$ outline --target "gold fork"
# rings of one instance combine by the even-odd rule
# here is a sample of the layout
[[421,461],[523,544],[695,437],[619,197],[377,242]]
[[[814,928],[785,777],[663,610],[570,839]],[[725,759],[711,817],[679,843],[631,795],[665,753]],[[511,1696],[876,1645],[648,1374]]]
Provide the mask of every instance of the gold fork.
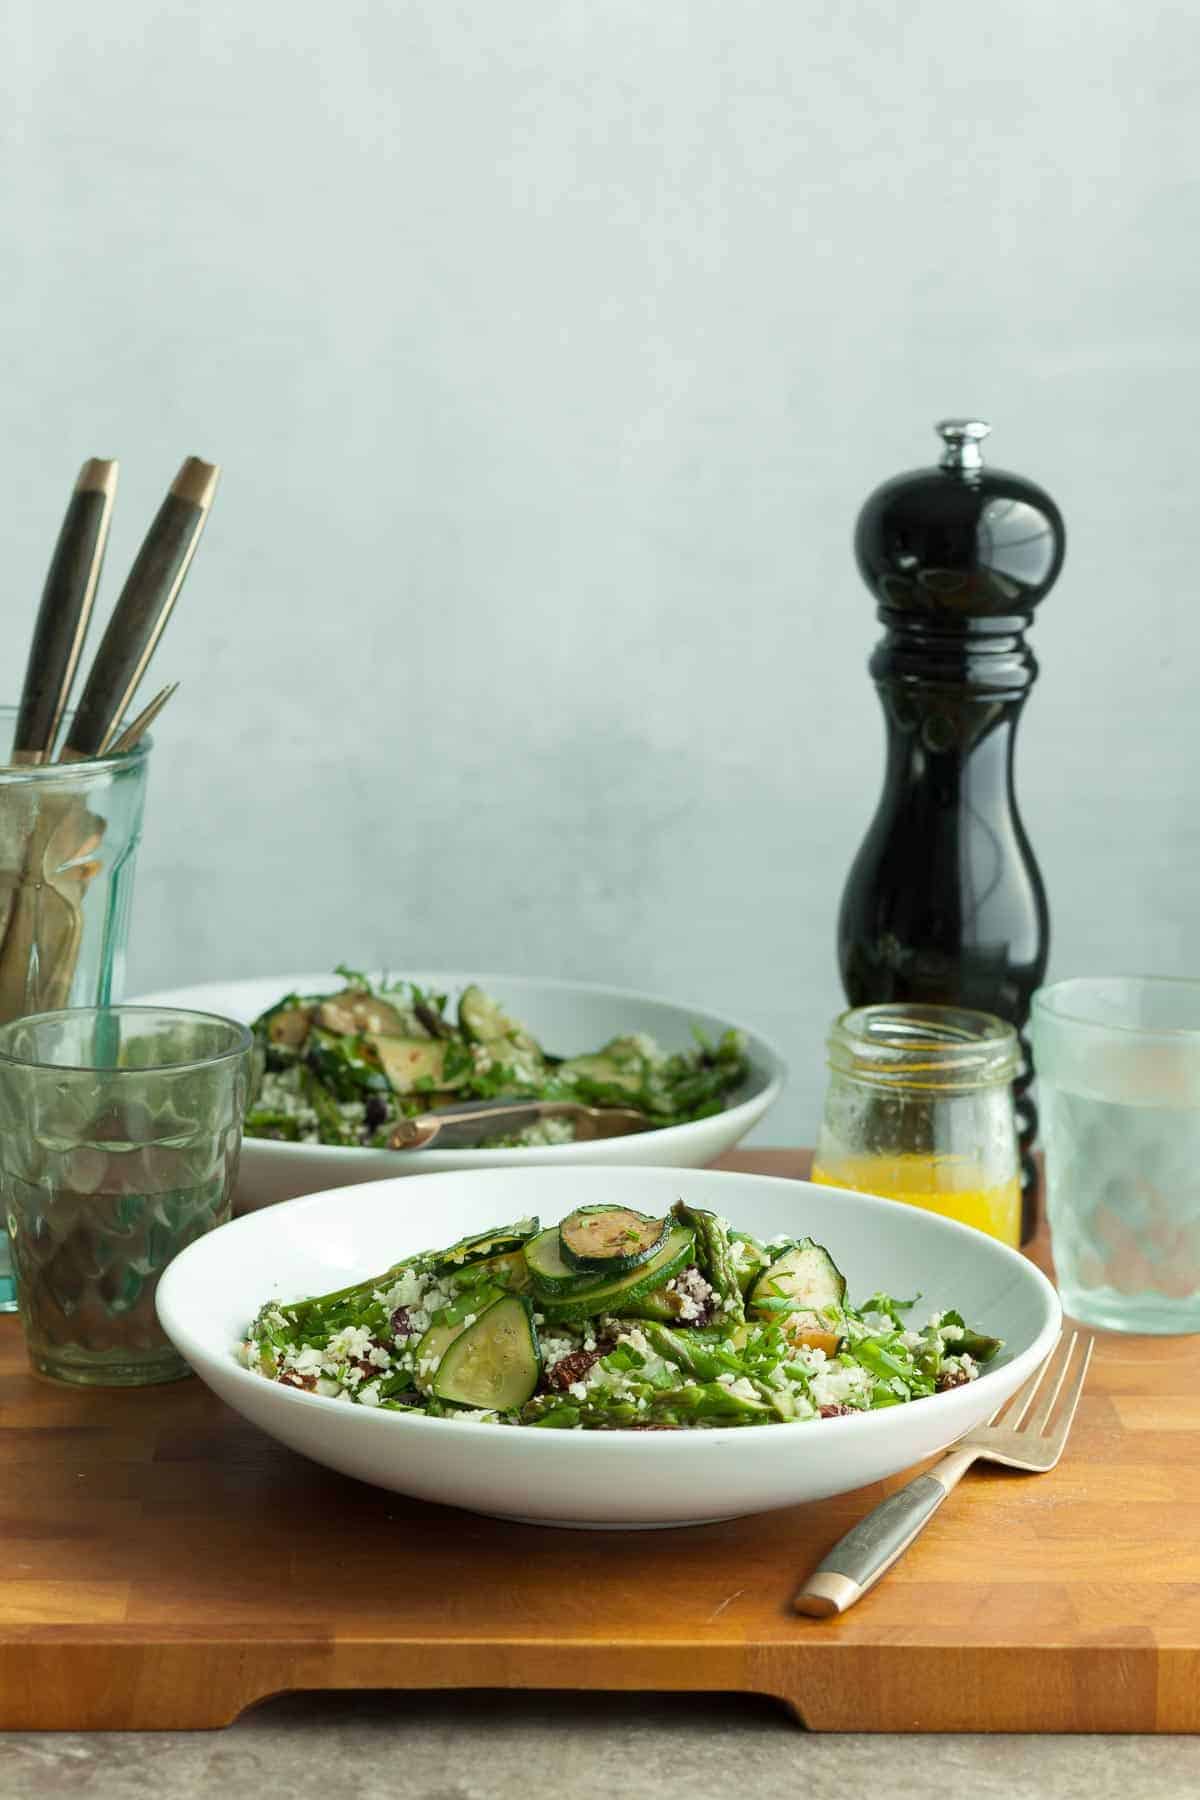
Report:
[[576,1141],[589,1141],[650,1130],[652,1121],[642,1112],[634,1108],[596,1107],[573,1101],[545,1101],[511,1098],[467,1101],[400,1120],[387,1141],[390,1149],[460,1148],[476,1146],[489,1137],[510,1134],[547,1119],[562,1119],[574,1124]]
[[[885,1499],[834,1546],[794,1597],[794,1610],[818,1618],[844,1613],[866,1593],[910,1545],[973,1463],[980,1458],[1029,1472],[1044,1473],[1055,1467],[1062,1454],[1083,1388],[1095,1341],[1073,1331],[1068,1341],[1065,1335],[1031,1378],[981,1425],[962,1438],[934,1467]],[[1051,1427],[1051,1420],[1061,1393],[1062,1406]],[[1032,1410],[1047,1377],[1039,1404]]]

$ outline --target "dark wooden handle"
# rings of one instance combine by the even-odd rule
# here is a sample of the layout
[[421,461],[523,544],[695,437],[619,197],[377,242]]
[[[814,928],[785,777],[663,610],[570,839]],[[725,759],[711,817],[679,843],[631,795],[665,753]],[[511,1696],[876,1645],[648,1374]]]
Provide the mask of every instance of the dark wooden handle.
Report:
[[[69,760],[102,754],[108,749],[149,662],[181,588],[205,522],[217,472],[215,467],[190,458],[161,506],[136,557],[100,645],[74,717],[63,756]],[[211,472],[205,487],[193,467]]]
[[817,1616],[828,1616],[845,1611],[873,1586],[908,1547],[947,1497],[948,1488],[927,1472],[880,1502],[869,1514],[844,1535],[818,1565],[794,1599],[795,1610]]
[[104,556],[115,491],[116,463],[96,461],[86,464],[69,501],[44,586],[30,650],[12,749],[13,762],[36,763],[50,758],[85,639]]

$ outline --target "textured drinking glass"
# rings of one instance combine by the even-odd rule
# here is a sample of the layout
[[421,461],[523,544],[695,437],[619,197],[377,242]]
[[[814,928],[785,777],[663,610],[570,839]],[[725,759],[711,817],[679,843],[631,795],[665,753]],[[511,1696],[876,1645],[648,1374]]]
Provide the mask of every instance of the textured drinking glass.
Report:
[[1039,1089],[1052,1246],[1063,1305],[1077,1320],[1114,1331],[1163,1334],[1200,1332],[1200,981],[1145,977],[1071,979],[1039,990],[1033,1002],[1032,1037]]
[[[68,1006],[105,1006],[123,993],[125,953],[135,856],[140,836],[150,743],[148,737],[127,754],[79,762],[0,768],[0,1022]],[[0,1312],[14,1306],[7,1239],[0,1222]],[[17,709],[0,707],[0,745],[11,742]]]
[[157,1323],[154,1294],[163,1269],[190,1241],[228,1220],[240,1146],[251,1042],[247,1028],[224,1018],[180,1010],[132,1006],[62,1011],[0,1025],[0,1192],[11,1240],[19,1310],[31,1361],[41,1373],[73,1383],[130,1386],[179,1378],[190,1372]]

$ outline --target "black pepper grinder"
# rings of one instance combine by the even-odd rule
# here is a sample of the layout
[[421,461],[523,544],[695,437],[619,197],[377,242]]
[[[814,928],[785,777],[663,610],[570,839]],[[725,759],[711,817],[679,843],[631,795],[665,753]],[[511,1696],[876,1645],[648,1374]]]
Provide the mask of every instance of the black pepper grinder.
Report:
[[[1021,477],[984,466],[980,445],[991,428],[979,420],[945,420],[936,427],[945,445],[939,465],[898,476],[872,492],[858,516],[854,549],[861,574],[876,597],[884,634],[868,663],[886,715],[887,753],[882,797],[847,879],[839,916],[839,966],[851,1005],[896,1001],[964,1005],[1000,1015],[1023,1032],[1033,992],[1042,980],[1048,951],[1048,912],[1042,879],[1017,809],[1013,785],[1014,728],[1038,668],[1024,637],[1035,608],[1059,576],[1066,536],[1058,507],[1042,489]],[[1022,1243],[1038,1229],[1037,1183],[1032,1151],[1037,1127],[1028,1044],[1023,1034],[1024,1066],[1015,1088],[1022,1166]]]

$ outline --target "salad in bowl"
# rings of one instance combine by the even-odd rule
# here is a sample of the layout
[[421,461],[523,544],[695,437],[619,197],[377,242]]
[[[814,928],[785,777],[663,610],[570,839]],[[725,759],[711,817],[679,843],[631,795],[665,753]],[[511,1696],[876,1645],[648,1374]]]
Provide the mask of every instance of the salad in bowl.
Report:
[[762,1241],[709,1210],[678,1200],[667,1215],[657,1218],[616,1202],[583,1205],[544,1230],[536,1216],[474,1234],[443,1249],[412,1255],[372,1278],[323,1296],[262,1304],[238,1352],[246,1368],[292,1389],[388,1412],[544,1429],[712,1429],[815,1421],[901,1404],[973,1381],[1002,1348],[1001,1339],[970,1329],[956,1310],[935,1312],[919,1330],[907,1324],[916,1302],[876,1292],[856,1307],[848,1301],[846,1280],[828,1250],[808,1237]]

